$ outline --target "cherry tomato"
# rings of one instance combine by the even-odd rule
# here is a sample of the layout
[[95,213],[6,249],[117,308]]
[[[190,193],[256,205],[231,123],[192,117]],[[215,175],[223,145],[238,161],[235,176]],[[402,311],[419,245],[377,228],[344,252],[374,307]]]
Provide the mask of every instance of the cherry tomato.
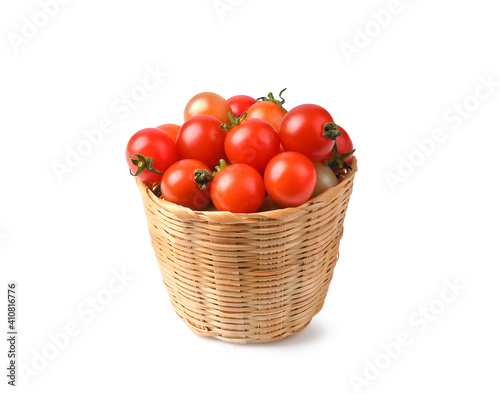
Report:
[[328,189],[337,185],[338,181],[336,176],[329,166],[323,164],[323,163],[316,162],[313,163],[316,170],[317,179],[315,188],[312,197],[315,197],[322,193]]
[[322,161],[326,156],[331,155],[334,141],[324,136],[323,133],[325,124],[333,123],[333,118],[325,109],[317,105],[311,104],[304,104],[296,107],[289,111],[283,120],[279,133],[281,141],[285,150],[303,153],[313,161]]
[[209,115],[218,119],[223,123],[229,123],[229,118],[228,113],[232,111],[228,102],[221,96],[215,93],[208,92],[204,92],[196,95],[190,99],[185,108],[184,115],[184,120],[187,120],[197,115]]
[[233,164],[224,168],[220,172],[216,174],[211,183],[211,198],[216,208],[220,211],[228,211],[234,213],[252,213],[257,212],[264,200],[265,196],[265,189],[264,182],[261,175],[251,166],[244,164]]
[[135,133],[130,139],[126,148],[126,159],[132,174],[145,182],[156,182],[161,180],[163,174],[171,165],[177,161],[177,156],[176,145],[168,135],[163,131],[156,128],[146,128]]
[[245,119],[238,125],[232,128],[227,135],[225,142],[225,151],[230,162],[233,163],[243,163],[251,166],[260,172],[263,171],[270,160],[279,153],[280,147],[280,139],[274,128],[270,124],[263,120],[255,118],[253,119]]
[[272,199],[277,203],[286,207],[291,207],[300,205],[306,202],[312,196],[316,183],[316,171],[314,166],[310,159],[301,153],[293,152],[283,152],[274,157],[269,163],[266,168],[264,178],[266,190]]
[[220,120],[212,116],[204,115],[197,115],[187,120],[180,128],[177,139],[177,150],[179,155],[179,159],[193,159],[198,160],[206,164],[213,170],[218,163],[220,159],[226,159],[224,148],[224,143],[227,132],[221,128],[221,124]]
[[187,207],[193,210],[203,210],[210,202],[210,184],[206,189],[202,190],[194,181],[194,170],[201,169],[209,170],[208,166],[200,161],[191,159],[184,159],[173,164],[164,174],[161,181],[161,188],[162,194],[165,200]]
[[232,112],[235,117],[241,115],[248,110],[251,106],[258,101],[252,97],[245,95],[238,95],[230,98],[226,101],[230,104]]
[[282,121],[284,117],[287,113],[287,110],[281,107],[274,102],[270,101],[261,101],[254,104],[248,109],[247,114],[247,118],[259,118],[264,120],[271,124],[277,132],[279,129]]
[[180,126],[175,124],[162,124],[164,125],[157,126],[158,129],[162,130],[167,133],[174,142],[176,142],[178,132],[180,128]]
[[341,127],[335,124],[331,125],[326,131],[335,141],[333,150],[320,161],[328,166],[337,174],[343,174],[350,168],[354,157],[353,154],[354,153],[353,144],[347,132]]
[[[347,132],[341,127],[337,125],[337,129],[341,132],[341,136],[336,138],[336,142],[338,153],[341,154],[352,151],[354,149],[352,140],[351,139]],[[350,165],[352,164],[353,157],[352,153],[351,155],[344,159],[347,164]]]

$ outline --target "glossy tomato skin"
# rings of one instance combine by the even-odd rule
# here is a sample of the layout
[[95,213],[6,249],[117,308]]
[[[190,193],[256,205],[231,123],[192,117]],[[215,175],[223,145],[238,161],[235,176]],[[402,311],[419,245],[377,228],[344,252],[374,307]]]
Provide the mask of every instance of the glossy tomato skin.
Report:
[[[341,132],[341,136],[336,138],[335,143],[338,153],[341,154],[354,150],[353,144],[351,139],[348,134],[341,126],[337,125],[337,129]],[[325,162],[332,157],[332,152],[328,152],[320,162],[324,163]],[[343,160],[349,165],[351,166],[354,155],[350,155]]]
[[219,159],[226,159],[226,155],[224,149],[224,144],[227,132],[221,128],[221,124],[220,120],[212,116],[204,115],[197,115],[187,120],[181,127],[178,134],[176,143],[179,159],[194,159],[202,162],[209,166],[212,171],[219,163]]
[[265,196],[265,189],[264,182],[261,175],[252,167],[245,164],[232,164],[222,170],[216,175],[211,183],[211,198],[216,208],[220,211],[228,211],[234,213],[252,213],[257,212],[264,200]]
[[165,200],[187,207],[193,210],[203,210],[210,202],[210,184],[205,190],[201,190],[199,186],[194,181],[194,170],[201,169],[209,170],[208,166],[201,161],[190,159],[184,159],[173,164],[165,173],[161,181],[161,188],[162,194]]
[[218,119],[223,123],[230,123],[230,121],[228,113],[232,111],[228,102],[221,96],[215,93],[209,92],[204,92],[196,95],[190,99],[185,108],[184,115],[184,119],[185,121],[197,115],[209,115]]
[[271,124],[277,132],[279,129],[281,124],[284,117],[287,113],[286,109],[282,108],[277,104],[273,102],[269,101],[261,101],[256,103],[249,108],[247,112],[247,118],[259,118],[264,120]]
[[325,156],[331,155],[334,143],[334,141],[328,138],[323,136],[323,129],[325,124],[334,122],[332,116],[323,108],[317,105],[311,104],[304,104],[296,107],[289,111],[284,118],[279,133],[281,141],[285,150],[303,153],[306,156],[313,161],[319,161],[323,160]]
[[264,179],[267,192],[274,201],[279,204],[286,207],[292,207],[300,205],[309,200],[313,193],[316,183],[316,171],[314,165],[309,158],[300,153],[294,152],[283,152],[274,157],[269,163],[265,171]]
[[178,132],[180,128],[180,126],[176,124],[165,124],[155,127],[167,133],[174,143],[176,142]]
[[238,95],[232,97],[227,100],[231,108],[232,112],[235,117],[241,115],[248,110],[251,106],[258,101],[252,97],[245,95]]
[[[175,143],[172,140],[165,132],[156,128],[146,128],[135,133],[130,139],[126,148],[126,159],[130,170],[134,175],[137,171],[137,166],[131,162],[131,155],[138,154],[147,157],[153,158],[153,168],[163,173],[174,163],[176,162],[178,157]],[[137,178],[145,182],[157,182],[161,180],[162,175],[156,174],[145,169]]]
[[[336,138],[336,142],[338,153],[341,154],[352,151],[354,148],[353,143],[350,137],[346,131],[341,127],[337,125],[338,130],[341,132],[341,136]],[[345,160],[345,161],[348,165],[352,165],[353,155],[349,155]]]
[[280,150],[280,139],[273,126],[261,119],[254,118],[252,119],[244,119],[241,123],[230,130],[226,137],[225,144],[225,151],[230,162],[234,164],[239,163],[247,164],[254,168],[260,172],[264,171],[268,163]]

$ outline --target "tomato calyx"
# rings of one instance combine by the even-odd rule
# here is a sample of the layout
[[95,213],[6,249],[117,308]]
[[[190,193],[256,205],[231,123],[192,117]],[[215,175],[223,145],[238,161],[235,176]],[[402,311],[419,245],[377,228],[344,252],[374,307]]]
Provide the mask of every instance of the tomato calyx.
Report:
[[242,113],[244,114],[239,115],[235,118],[232,112],[229,112],[228,115],[231,123],[225,123],[221,124],[221,128],[226,131],[228,131],[237,126],[247,117],[247,112]]
[[[344,169],[348,169],[352,170],[352,167],[344,160],[348,157],[354,153],[355,149],[351,151],[339,154],[336,142],[332,150],[332,157],[327,160],[324,164],[330,167],[336,173],[340,172]],[[338,125],[333,122],[330,123],[326,123],[324,126],[323,136],[324,136],[334,141],[343,134],[339,129]]]
[[[153,167],[153,161],[154,161],[152,157],[145,157],[142,155],[136,153],[129,156],[131,163],[138,167],[135,174],[133,174],[131,170],[129,170],[131,175],[136,176],[138,176],[146,170],[158,175],[163,175],[163,172],[159,171]],[[137,158],[133,159],[135,155]]]
[[332,140],[334,140],[342,135],[341,131],[338,129],[338,125],[334,122],[330,122],[332,123],[325,123],[323,127],[323,136]]
[[212,181],[214,176],[213,173],[207,170],[203,169],[196,169],[194,173],[194,180],[201,190],[205,190],[206,189],[206,185]]
[[195,170],[194,175],[194,180],[198,185],[201,190],[205,190],[207,184],[211,182],[218,173],[228,166],[224,159],[220,159],[219,165],[215,167],[217,169],[213,173],[208,170],[203,169],[199,169]]
[[273,102],[278,105],[282,110],[283,108],[283,104],[285,103],[285,99],[282,96],[283,92],[288,89],[286,88],[279,93],[279,96],[280,100],[275,99],[275,98],[272,92],[269,93],[267,97],[263,97],[257,98],[257,101],[268,101]]
[[219,165],[215,167],[216,169],[213,174],[214,176],[228,166],[225,160],[220,158]]
[[324,164],[330,167],[335,173],[342,172],[343,169],[348,169],[352,170],[352,168],[345,160],[346,158],[354,153],[356,149],[352,150],[353,151],[342,153],[344,154],[339,154],[336,146],[335,144],[332,153],[332,157],[325,162]]

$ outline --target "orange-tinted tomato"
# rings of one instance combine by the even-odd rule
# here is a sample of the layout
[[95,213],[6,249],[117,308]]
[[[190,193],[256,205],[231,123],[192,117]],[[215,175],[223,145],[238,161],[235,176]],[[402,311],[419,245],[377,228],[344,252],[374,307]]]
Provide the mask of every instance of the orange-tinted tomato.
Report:
[[174,142],[176,142],[178,132],[180,128],[180,126],[175,124],[164,124],[156,127],[156,128],[166,132],[173,141]]
[[247,118],[259,118],[264,120],[271,124],[275,129],[277,131],[278,131],[284,116],[287,114],[287,110],[281,107],[277,104],[273,102],[269,101],[261,101],[256,103],[249,108],[247,112]]
[[223,123],[230,123],[230,121],[228,113],[232,112],[231,107],[227,101],[221,96],[215,93],[208,92],[204,92],[196,95],[190,99],[185,108],[184,115],[184,120],[187,120],[197,115],[209,115],[218,119]]

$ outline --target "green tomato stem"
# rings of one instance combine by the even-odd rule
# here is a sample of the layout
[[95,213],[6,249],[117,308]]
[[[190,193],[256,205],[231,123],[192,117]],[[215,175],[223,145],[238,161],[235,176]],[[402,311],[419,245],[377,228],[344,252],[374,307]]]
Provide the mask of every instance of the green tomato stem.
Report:
[[239,115],[235,118],[232,112],[228,112],[228,115],[231,123],[226,123],[221,125],[221,128],[226,131],[228,131],[240,124],[247,117],[247,113],[245,111],[243,114]]
[[209,170],[201,169],[197,169],[194,173],[194,180],[198,185],[201,190],[205,190],[206,189],[206,185],[212,181],[214,177],[214,176]]
[[270,92],[267,97],[263,97],[257,98],[257,101],[269,101],[273,102],[279,106],[281,108],[283,108],[283,104],[285,103],[285,99],[282,96],[283,92],[288,89],[286,88],[279,93],[279,96],[280,100],[275,99],[273,94],[274,93]]
[[139,176],[140,174],[146,170],[158,175],[163,175],[163,172],[160,171],[154,168],[153,165],[154,159],[151,157],[145,157],[142,155],[136,153],[129,156],[131,163],[137,166],[137,169],[135,174],[134,175],[130,169],[130,171],[131,175],[135,176]]
[[227,167],[227,162],[223,159],[219,159],[219,165],[215,167],[217,169],[213,173],[208,170],[204,169],[199,169],[195,170],[194,175],[194,180],[198,185],[201,190],[205,190],[208,183],[212,182],[215,176],[222,170]]
[[342,135],[341,131],[338,129],[338,125],[334,122],[330,122],[332,123],[325,123],[323,127],[323,136],[332,140],[335,140]]

